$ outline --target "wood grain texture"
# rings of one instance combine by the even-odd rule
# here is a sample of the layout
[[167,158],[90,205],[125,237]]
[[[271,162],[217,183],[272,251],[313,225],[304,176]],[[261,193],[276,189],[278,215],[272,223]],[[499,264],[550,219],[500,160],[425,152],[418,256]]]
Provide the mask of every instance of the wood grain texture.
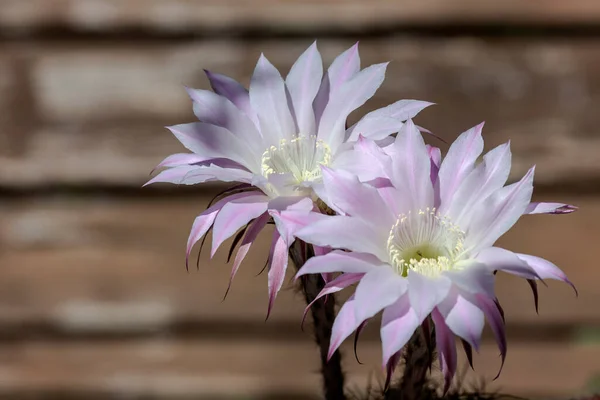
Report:
[[417,2],[405,0],[373,0],[368,3],[358,0],[329,0],[317,1],[291,0],[284,1],[268,0],[253,1],[248,0],[54,0],[1,0],[0,5],[0,27],[22,34],[46,27],[65,27],[82,31],[101,32],[128,29],[138,29],[168,32],[201,32],[206,33],[223,32],[238,29],[253,29],[305,33],[311,33],[317,30],[353,32],[390,27],[443,24],[527,23],[552,25],[559,24],[593,23],[600,21],[600,7],[595,0],[578,0],[567,2],[556,0],[539,0],[534,3],[511,0],[496,2],[469,0],[425,0]]
[[[56,343],[41,340],[6,346],[0,345],[0,377],[0,391],[16,393],[36,392],[41,393],[104,393],[108,397],[127,396],[131,398],[175,399],[241,398],[257,398],[278,393],[282,395],[310,399],[318,397],[319,377],[315,368],[316,352],[310,341],[283,343],[260,341],[244,341],[230,342],[203,340],[175,340],[164,338],[126,342]],[[516,395],[572,395],[583,391],[587,382],[598,370],[597,360],[600,355],[600,347],[576,346],[558,348],[550,344],[526,345],[517,343],[511,345],[503,372],[498,381],[486,384],[486,390]],[[358,345],[362,364],[358,364],[352,355],[351,342],[343,345],[344,365],[349,377],[349,389],[360,391],[367,387],[369,381],[374,385],[381,384],[383,377],[380,365],[380,346],[376,343],[369,342]],[[488,382],[496,375],[500,362],[494,344],[484,344],[475,358],[475,371],[466,372],[461,385],[465,388],[476,387],[482,379]],[[460,369],[469,368],[461,355],[459,362]],[[440,375],[436,367],[435,376]]]
[[[208,198],[193,200],[68,201],[22,202],[4,205],[0,212],[0,324],[7,324],[15,329],[20,324],[46,323],[65,331],[100,332],[163,332],[186,323],[194,323],[201,327],[204,320],[217,324],[232,321],[242,324],[261,324],[266,314],[267,296],[266,275],[255,277],[265,262],[270,235],[264,232],[240,269],[227,299],[222,302],[230,272],[230,266],[225,265],[226,250],[222,250],[209,262],[207,250],[201,258],[200,271],[185,272],[184,263],[185,244],[193,218],[204,209]],[[499,243],[506,248],[547,258],[562,267],[579,289],[580,295],[577,299],[570,287],[552,280],[547,287],[540,285],[540,315],[536,317],[531,293],[526,282],[512,276],[499,276],[497,290],[510,323],[521,325],[534,324],[600,324],[597,306],[600,302],[597,286],[599,269],[594,266],[594,249],[587,240],[600,235],[599,226],[590,222],[600,217],[600,201],[582,198],[560,198],[578,204],[582,210],[571,215],[555,216],[527,216]],[[270,335],[283,323],[296,329],[303,311],[302,297],[293,290],[289,275],[276,303],[269,323],[263,332]]]
[[[245,42],[230,40],[208,40],[200,42],[155,42],[56,43],[27,42],[2,47],[0,69],[8,74],[0,83],[0,105],[8,111],[0,118],[0,188],[31,188],[50,185],[118,186],[140,187],[148,178],[149,171],[166,156],[184,149],[163,126],[194,121],[190,101],[182,85],[208,88],[202,69],[206,68],[234,76],[247,85],[259,54],[263,51],[284,75],[297,56],[310,44],[310,40],[256,40]],[[537,164],[536,183],[546,185],[576,185],[590,191],[600,179],[600,140],[596,118],[596,106],[600,101],[600,76],[595,72],[600,64],[600,40],[553,39],[487,40],[474,38],[422,39],[393,37],[363,40],[360,47],[363,66],[390,60],[386,80],[373,99],[349,118],[353,122],[370,110],[404,98],[428,100],[438,103],[417,117],[417,122],[450,141],[463,131],[484,120],[487,149],[511,139],[514,154],[512,179],[519,177],[533,164]],[[326,64],[351,44],[352,40],[326,39],[318,42]],[[430,140],[435,144],[445,147],[442,142]]]

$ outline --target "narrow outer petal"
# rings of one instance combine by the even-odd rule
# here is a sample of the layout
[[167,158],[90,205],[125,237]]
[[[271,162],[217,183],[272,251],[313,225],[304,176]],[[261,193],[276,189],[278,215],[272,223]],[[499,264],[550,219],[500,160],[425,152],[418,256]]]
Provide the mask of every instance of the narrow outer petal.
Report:
[[440,185],[440,195],[442,204],[450,200],[463,180],[473,167],[475,162],[483,150],[483,140],[481,136],[481,132],[483,127],[483,123],[461,134],[451,146],[441,165],[439,173]]
[[435,324],[436,343],[439,355],[439,359],[445,382],[443,393],[445,394],[448,390],[457,368],[457,356],[455,343],[453,334],[444,321],[444,319],[440,312],[435,308],[432,312],[432,318]]
[[333,62],[324,76],[320,87],[313,104],[317,125],[319,124],[322,115],[331,97],[340,87],[360,70],[360,60],[358,50],[358,42],[337,57]]
[[211,253],[211,258],[215,254],[218,248],[224,241],[230,237],[243,226],[253,219],[257,218],[267,210],[267,205],[268,197],[263,195],[253,195],[229,202],[223,206],[216,218],[213,230],[213,239]]
[[362,322],[357,320],[355,314],[355,297],[353,294],[344,304],[339,311],[334,322],[332,329],[332,334],[327,358],[329,360],[342,343],[351,333],[355,331]]
[[348,115],[363,104],[372,97],[383,81],[385,74],[387,63],[370,66],[361,71],[348,81],[337,91],[332,94],[330,100],[323,113],[318,130],[318,138],[329,144],[333,153],[335,153],[339,145],[343,142],[345,135],[345,125]]
[[298,59],[292,67],[286,79],[286,85],[289,91],[291,97],[298,126],[299,132],[305,135],[312,135],[316,133],[316,127],[315,118],[312,106],[315,97],[319,89],[323,74],[323,70],[321,56],[317,48],[315,41]]
[[296,278],[306,274],[338,272],[351,273],[366,273],[381,265],[381,261],[369,254],[353,252],[347,252],[339,250],[334,250],[325,255],[312,257],[307,261],[297,273]]
[[256,127],[258,127],[258,120],[255,112],[252,108],[250,102],[248,90],[245,88],[238,82],[227,76],[205,70],[205,72],[212,88],[216,93],[227,98],[250,118]]
[[528,206],[523,214],[568,214],[575,211],[579,208],[572,205],[561,203],[532,202]]
[[273,144],[296,133],[295,125],[288,106],[285,85],[283,80],[280,74],[274,66],[261,54],[250,83],[250,90],[249,94],[251,103],[253,108],[257,112],[262,134]]
[[272,253],[270,257],[270,260],[268,276],[268,285],[269,301],[267,315],[267,319],[268,319],[276,297],[283,283],[288,264],[288,252],[289,246],[279,234],[278,230],[274,230],[273,239],[274,244]]

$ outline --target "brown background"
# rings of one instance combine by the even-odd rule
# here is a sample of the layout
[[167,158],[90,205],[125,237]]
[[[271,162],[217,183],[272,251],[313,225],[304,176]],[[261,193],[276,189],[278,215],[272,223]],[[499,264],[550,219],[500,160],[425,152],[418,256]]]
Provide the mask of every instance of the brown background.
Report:
[[[184,150],[162,126],[194,120],[183,85],[207,88],[202,68],[232,75],[246,84],[261,51],[283,72],[315,38],[326,62],[359,39],[363,65],[391,60],[384,86],[360,113],[402,98],[415,98],[439,103],[418,117],[418,123],[449,139],[485,119],[486,148],[511,139],[514,153],[514,179],[536,163],[537,199],[576,203],[582,210],[567,216],[529,216],[500,241],[505,247],[547,258],[564,268],[581,293],[577,299],[568,286],[554,282],[540,289],[540,315],[536,315],[527,283],[501,276],[496,287],[507,314],[509,353],[502,376],[492,383],[500,361],[489,332],[464,384],[525,396],[570,396],[597,388],[600,374],[600,266],[598,260],[600,229],[600,2],[596,0],[426,0],[414,1],[368,0],[0,0],[0,398],[138,399],[318,399],[317,355],[309,333],[300,332],[301,297],[287,284],[266,324],[266,276],[255,276],[263,266],[269,234],[264,235],[243,266],[226,301],[221,302],[229,275],[225,249],[212,261],[202,256],[199,271],[184,272],[184,246],[193,218],[203,210],[216,187],[177,188],[166,185],[140,189],[150,170],[166,155]],[[364,365],[356,364],[350,346],[343,347],[352,390],[366,387],[368,381],[381,382],[380,353],[376,326],[364,335],[358,350]]]

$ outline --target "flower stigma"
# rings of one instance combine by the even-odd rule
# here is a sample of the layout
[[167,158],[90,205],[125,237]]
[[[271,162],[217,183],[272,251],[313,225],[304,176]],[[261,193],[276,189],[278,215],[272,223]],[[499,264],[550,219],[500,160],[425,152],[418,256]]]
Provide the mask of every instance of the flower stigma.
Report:
[[449,218],[440,216],[435,208],[427,208],[414,213],[400,214],[391,229],[387,243],[391,264],[394,269],[399,275],[406,277],[412,270],[431,278],[439,276],[443,271],[456,269],[455,264],[460,258],[464,252],[464,243],[465,233],[452,223]]
[[266,179],[272,174],[290,174],[296,184],[320,180],[322,178],[321,165],[327,166],[331,161],[331,148],[323,141],[318,139],[314,134],[310,136],[299,136],[291,140],[283,139],[280,141],[279,146],[271,146],[263,153],[261,166],[263,175]]

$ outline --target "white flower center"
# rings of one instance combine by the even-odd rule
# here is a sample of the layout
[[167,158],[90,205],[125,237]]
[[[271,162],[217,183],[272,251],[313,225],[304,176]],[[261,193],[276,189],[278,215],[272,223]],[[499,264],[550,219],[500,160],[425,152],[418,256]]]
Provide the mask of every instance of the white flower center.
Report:
[[314,181],[322,178],[320,165],[329,165],[331,158],[331,149],[324,141],[318,140],[316,136],[312,135],[310,136],[300,136],[290,140],[282,139],[278,146],[272,146],[263,153],[262,160],[262,174],[267,178],[272,174],[291,174],[297,183],[308,181]]
[[446,217],[440,216],[435,208],[426,208],[415,213],[401,214],[391,229],[387,244],[392,265],[398,274],[405,277],[413,270],[429,277],[439,276],[443,271],[452,270],[464,251],[464,233]]

